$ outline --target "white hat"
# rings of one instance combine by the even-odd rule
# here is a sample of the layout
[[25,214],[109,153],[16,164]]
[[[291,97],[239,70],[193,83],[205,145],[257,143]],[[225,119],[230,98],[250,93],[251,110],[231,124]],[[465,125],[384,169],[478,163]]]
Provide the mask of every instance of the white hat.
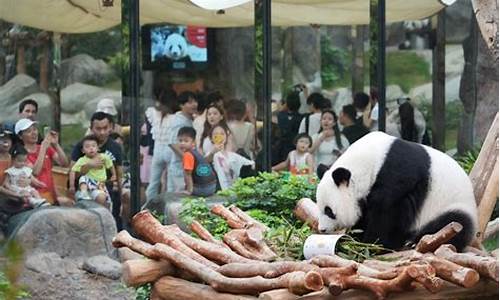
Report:
[[98,102],[96,112],[102,112],[115,116],[117,115],[117,111],[113,100],[109,98],[103,98]]
[[34,124],[39,123],[26,118],[23,118],[16,122],[14,131],[17,136],[20,132],[25,130],[29,128]]

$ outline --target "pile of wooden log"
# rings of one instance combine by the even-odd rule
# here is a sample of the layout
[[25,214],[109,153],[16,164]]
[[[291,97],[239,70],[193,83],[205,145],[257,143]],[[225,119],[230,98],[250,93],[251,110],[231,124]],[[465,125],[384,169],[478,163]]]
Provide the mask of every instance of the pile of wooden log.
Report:
[[[133,229],[143,240],[134,238],[126,231],[122,231],[113,239],[113,245],[123,251],[131,250],[145,257],[136,259],[130,259],[123,262],[123,280],[127,286],[138,286],[148,283],[153,283],[151,299],[195,299],[199,300],[208,299],[305,299],[342,299],[346,290],[352,289],[368,291],[371,298],[384,299],[390,294],[402,293],[418,289],[425,289],[430,293],[439,293],[448,282],[468,289],[477,285],[482,276],[498,288],[498,259],[477,251],[470,253],[456,253],[452,246],[443,244],[461,230],[461,224],[452,223],[434,235],[423,237],[415,250],[395,253],[399,256],[390,262],[375,260],[359,263],[335,256],[319,256],[307,261],[279,261],[274,252],[267,246],[263,237],[268,228],[234,206],[227,208],[221,205],[212,207],[212,212],[224,218],[232,229],[221,241],[214,238],[201,224],[194,222],[190,227],[201,239],[194,238],[175,225],[164,226],[147,211],[139,212],[132,220]],[[296,211],[299,218],[306,220],[314,227],[314,211],[301,214],[304,210],[302,206],[310,207],[308,201],[302,201]],[[356,295],[351,299],[365,299]]]

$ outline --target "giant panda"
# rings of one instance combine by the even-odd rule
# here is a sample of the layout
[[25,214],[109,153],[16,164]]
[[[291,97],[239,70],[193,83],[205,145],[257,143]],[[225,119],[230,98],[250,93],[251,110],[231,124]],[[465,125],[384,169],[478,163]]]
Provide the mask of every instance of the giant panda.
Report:
[[453,220],[463,225],[463,230],[450,241],[460,251],[469,244],[475,235],[477,227],[477,211],[472,185],[467,175],[459,165],[448,155],[429,147],[396,138],[381,132],[372,132],[352,144],[325,173],[319,183],[316,191],[317,203],[320,213],[318,229],[322,233],[328,233],[340,228],[357,228],[362,230],[361,239],[366,242],[377,242],[391,249],[398,249],[416,242],[425,234],[434,233]]

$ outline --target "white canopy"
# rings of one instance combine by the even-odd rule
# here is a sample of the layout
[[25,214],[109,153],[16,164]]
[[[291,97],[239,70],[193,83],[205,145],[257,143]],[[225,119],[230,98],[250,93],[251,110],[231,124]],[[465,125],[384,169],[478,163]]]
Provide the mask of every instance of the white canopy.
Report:
[[[102,7],[102,0],[0,0],[0,19],[10,22],[50,31],[66,33],[79,33],[100,31],[121,23],[121,0],[114,0],[114,7]],[[215,3],[217,0],[151,0],[140,0],[140,20],[142,24],[166,22],[177,24],[199,25],[209,27],[231,27],[252,26],[254,22],[254,6],[253,1],[237,0],[220,0],[220,2],[229,3],[223,11],[205,9],[200,6],[209,7],[210,2]],[[369,24],[369,0],[272,0],[272,26],[297,26],[313,24],[336,25]],[[440,0],[386,0],[386,19],[388,23],[406,20],[415,20],[431,16],[446,6]]]

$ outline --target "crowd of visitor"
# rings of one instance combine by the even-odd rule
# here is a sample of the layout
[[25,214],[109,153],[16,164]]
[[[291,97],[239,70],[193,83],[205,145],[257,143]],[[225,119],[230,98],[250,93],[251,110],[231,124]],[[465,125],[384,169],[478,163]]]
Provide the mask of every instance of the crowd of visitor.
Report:
[[[262,126],[256,120],[256,107],[254,103],[238,99],[226,99],[219,91],[197,94],[187,91],[177,94],[171,90],[163,90],[156,94],[154,105],[145,110],[144,123],[141,128],[140,152],[141,162],[140,178],[144,201],[153,201],[162,191],[198,196],[209,196],[220,190],[228,189],[238,178],[253,175],[262,163]],[[130,218],[130,184],[128,172],[124,167],[124,129],[117,123],[118,112],[112,99],[103,99],[98,103],[85,136],[74,146],[69,160],[60,144],[58,132],[45,128],[42,133],[36,118],[38,109],[36,101],[29,99],[21,102],[19,106],[19,120],[14,123],[4,123],[0,129],[0,223],[10,216],[28,209],[50,205],[71,206],[81,200],[94,201],[109,209],[117,221],[118,229],[122,228],[122,220],[127,224]],[[369,132],[377,129],[378,107],[376,92],[355,94],[351,104],[344,105],[338,115],[332,108],[332,102],[320,93],[312,93],[305,98],[310,112],[305,114],[298,113],[305,90],[293,89],[280,104],[273,101],[272,138],[273,171],[286,170],[296,175],[309,174],[322,175],[351,144]],[[398,100],[399,108],[388,116],[388,132],[401,138],[417,142],[425,142],[425,122],[421,113],[406,98]],[[68,193],[64,195],[57,194],[52,173],[53,163],[69,169]]]

